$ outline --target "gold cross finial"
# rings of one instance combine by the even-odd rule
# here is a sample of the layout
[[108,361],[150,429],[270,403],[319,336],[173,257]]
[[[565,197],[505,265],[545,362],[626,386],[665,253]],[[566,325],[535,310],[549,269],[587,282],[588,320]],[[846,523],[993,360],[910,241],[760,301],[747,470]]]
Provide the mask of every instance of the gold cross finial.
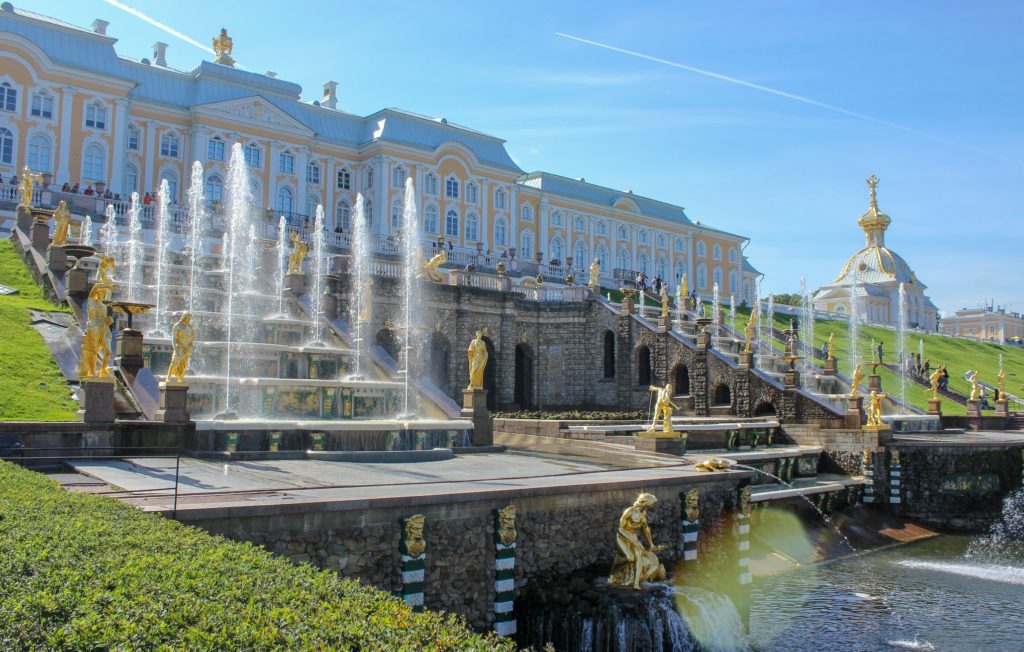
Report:
[[871,208],[877,210],[876,189],[879,183],[879,179],[873,174],[866,180],[866,182],[870,190],[870,202]]

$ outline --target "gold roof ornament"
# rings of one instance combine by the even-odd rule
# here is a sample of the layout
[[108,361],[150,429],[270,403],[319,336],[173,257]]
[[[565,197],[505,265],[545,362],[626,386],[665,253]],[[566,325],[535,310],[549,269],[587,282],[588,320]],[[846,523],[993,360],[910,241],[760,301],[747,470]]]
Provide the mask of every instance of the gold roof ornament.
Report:
[[884,233],[891,222],[891,218],[879,210],[877,203],[877,187],[880,180],[873,174],[866,180],[870,194],[870,202],[869,209],[859,218],[858,223],[865,232],[867,247],[884,247]]
[[233,50],[233,41],[228,35],[226,28],[222,28],[219,35],[212,39],[212,46],[216,57],[214,62],[220,64],[233,67],[235,62],[233,58],[230,56]]

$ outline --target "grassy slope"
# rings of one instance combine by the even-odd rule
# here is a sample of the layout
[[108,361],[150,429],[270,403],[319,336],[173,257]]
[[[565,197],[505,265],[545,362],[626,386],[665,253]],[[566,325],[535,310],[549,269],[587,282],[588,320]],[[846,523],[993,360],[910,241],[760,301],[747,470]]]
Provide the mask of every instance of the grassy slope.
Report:
[[308,649],[313,650],[512,650],[510,641],[473,634],[458,618],[435,613],[414,614],[402,601],[383,592],[306,564],[298,566],[249,544],[230,541],[135,508],[108,497],[67,492],[43,476],[0,461],[0,635],[0,649],[93,650],[115,649],[246,650]]
[[29,308],[44,310],[60,310],[47,301],[17,254],[10,240],[0,240],[0,283],[20,290],[20,295],[0,296],[0,412],[0,421],[21,420],[38,420],[47,421],[74,420],[77,404],[71,398],[64,378],[39,333],[29,325]]

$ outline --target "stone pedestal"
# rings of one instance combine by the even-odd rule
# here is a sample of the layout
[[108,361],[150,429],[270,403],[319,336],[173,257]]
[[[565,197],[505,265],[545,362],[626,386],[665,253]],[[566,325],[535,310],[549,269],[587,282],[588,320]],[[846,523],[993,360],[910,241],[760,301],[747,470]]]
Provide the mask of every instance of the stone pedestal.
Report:
[[711,347],[711,334],[705,331],[696,333],[696,350],[705,351]]
[[967,417],[980,418],[981,416],[981,406],[979,401],[975,400],[967,400]]
[[76,298],[84,298],[89,294],[90,288],[88,270],[77,265],[68,272],[67,284],[66,288],[69,295]]
[[682,456],[686,454],[687,434],[674,431],[669,432],[657,431],[643,431],[636,434],[635,445],[636,450]]
[[31,228],[31,243],[32,247],[41,253],[45,252],[50,243],[50,231],[48,222],[33,221]]
[[124,371],[134,375],[144,366],[143,349],[143,335],[141,331],[126,328],[118,334],[116,350],[115,364]]
[[750,369],[754,368],[754,352],[740,351],[738,359],[738,367],[741,369]]
[[635,300],[633,296],[625,295],[621,304],[624,314],[633,314],[635,307]]
[[672,317],[669,315],[665,315],[663,316],[659,316],[658,320],[658,324],[659,332],[668,332],[672,330]]
[[601,286],[594,284],[590,284],[587,286],[592,296],[601,296]]
[[57,275],[63,275],[67,270],[68,258],[63,246],[58,246],[50,245],[48,249],[48,262],[50,271]]
[[77,413],[78,419],[83,422],[92,424],[113,423],[115,419],[114,402],[114,380],[111,376],[104,378],[88,378],[81,381],[80,408]]
[[24,206],[19,205],[17,208],[17,219],[16,217],[17,228],[21,230],[24,234],[29,235],[31,230],[31,226],[33,222],[33,217],[30,209]]
[[784,389],[797,389],[800,385],[800,379],[799,372],[795,369],[789,369],[785,372],[784,379]]
[[833,376],[837,374],[837,363],[836,359],[832,358],[833,359],[826,359],[824,367],[824,375]]
[[285,277],[285,286],[288,292],[296,296],[304,294],[306,291],[306,277],[305,273],[300,272],[298,273],[288,273]]
[[846,426],[849,428],[860,428],[863,423],[863,397],[859,396],[847,398]]
[[999,399],[995,401],[996,415],[1000,417],[1009,417],[1008,401],[1005,399]]
[[493,446],[493,424],[486,405],[487,390],[480,388],[465,388],[463,392],[463,408],[460,414],[461,418],[470,419],[473,423],[473,432],[471,436],[471,443],[475,446]]
[[881,376],[873,374],[868,377],[868,390],[880,393],[882,392]]
[[155,415],[155,420],[170,423],[187,423],[191,420],[188,410],[188,385],[184,383],[165,382],[159,384],[159,408]]
[[927,413],[930,415],[941,416],[941,399],[928,399],[928,409]]

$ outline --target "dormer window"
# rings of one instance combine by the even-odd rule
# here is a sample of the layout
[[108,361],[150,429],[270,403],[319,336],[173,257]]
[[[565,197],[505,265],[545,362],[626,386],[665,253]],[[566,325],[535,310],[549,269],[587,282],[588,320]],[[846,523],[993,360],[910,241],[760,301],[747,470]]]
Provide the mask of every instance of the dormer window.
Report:
[[101,130],[105,130],[107,126],[107,110],[104,106],[97,102],[88,105],[86,109],[86,115],[85,124],[87,128],[93,128]]
[[31,103],[30,114],[34,117],[38,117],[46,119],[52,119],[53,115],[53,98],[47,93],[41,92],[33,95]]

